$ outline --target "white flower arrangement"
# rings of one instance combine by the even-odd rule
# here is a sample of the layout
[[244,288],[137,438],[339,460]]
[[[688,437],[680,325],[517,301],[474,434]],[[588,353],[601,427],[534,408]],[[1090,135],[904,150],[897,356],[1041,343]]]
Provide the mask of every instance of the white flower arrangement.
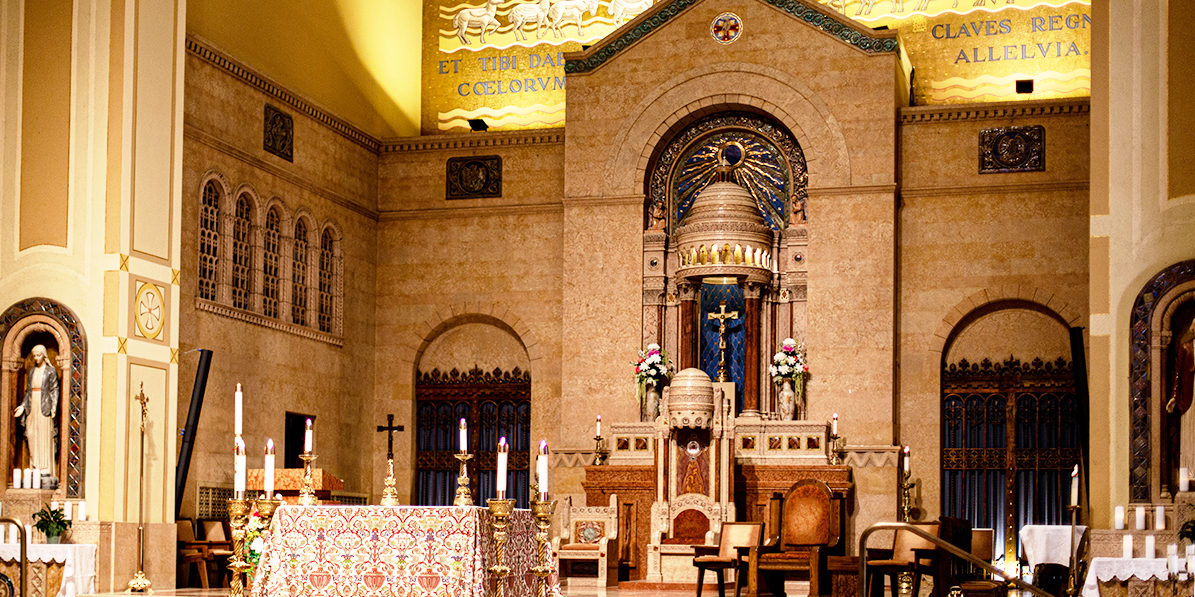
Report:
[[805,360],[805,347],[803,341],[799,343],[791,338],[786,338],[782,343],[781,349],[773,356],[772,363],[769,367],[769,372],[775,383],[781,383],[785,381],[792,381],[808,374],[809,370]]
[[661,349],[659,345],[652,343],[638,353],[638,361],[630,363],[635,367],[636,380],[639,385],[644,385],[647,381],[651,381],[658,385],[671,374],[671,364],[666,354]]

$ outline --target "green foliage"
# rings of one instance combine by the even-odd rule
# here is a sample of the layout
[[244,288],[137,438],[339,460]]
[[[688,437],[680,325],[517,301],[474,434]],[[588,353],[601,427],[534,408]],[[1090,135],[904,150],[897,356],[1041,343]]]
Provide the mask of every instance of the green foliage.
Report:
[[43,508],[33,515],[34,526],[48,537],[54,537],[59,536],[72,526],[72,521],[66,518],[63,508],[55,509],[51,509],[48,504],[43,504]]

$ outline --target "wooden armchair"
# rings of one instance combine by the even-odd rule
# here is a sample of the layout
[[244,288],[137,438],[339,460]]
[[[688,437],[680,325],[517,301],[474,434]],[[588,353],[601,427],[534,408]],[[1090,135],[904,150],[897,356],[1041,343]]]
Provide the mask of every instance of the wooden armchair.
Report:
[[213,520],[202,520],[201,524],[204,531],[204,539],[209,545],[210,560],[216,561],[219,584],[223,585],[228,579],[224,572],[227,568],[228,561],[233,554],[232,545],[230,538],[231,534],[226,527],[228,521],[217,519]]
[[[893,592],[897,592],[899,574],[906,572],[912,573],[912,595],[917,596],[920,589],[920,579],[923,574],[935,576],[936,568],[935,545],[911,532],[898,530],[894,537],[893,548],[868,548],[867,553],[867,569],[868,595],[875,596],[883,595],[883,576],[889,576]],[[917,523],[916,526],[935,536],[939,535],[939,522]]]
[[176,521],[178,548],[178,578],[182,580],[181,586],[189,586],[190,564],[196,567],[202,588],[209,589],[209,580],[207,572],[207,562],[212,559],[206,542],[197,540],[195,536],[195,529],[192,519],[180,519]]
[[617,586],[619,565],[618,532],[618,506],[617,495],[611,494],[609,506],[587,507],[572,506],[571,497],[564,497],[559,508],[559,534],[552,539],[552,547],[559,562],[561,577],[571,576],[572,564],[578,561],[597,563],[596,586],[603,588]]
[[735,596],[739,597],[742,581],[741,574],[746,563],[743,558],[744,552],[761,544],[763,523],[739,522],[723,522],[721,529],[721,536],[718,546],[695,546],[694,566],[698,567],[697,597],[701,597],[705,571],[709,569],[714,570],[720,597],[725,597],[723,570],[735,569]]
[[828,555],[844,555],[842,508],[842,497],[836,497],[824,482],[814,479],[804,479],[794,484],[782,498],[778,492],[769,502],[769,538],[763,546],[753,547],[749,554],[747,597],[755,597],[761,592],[760,579],[772,595],[784,595],[784,576],[791,571],[807,571],[810,579],[809,596],[830,594],[830,576],[826,566]]

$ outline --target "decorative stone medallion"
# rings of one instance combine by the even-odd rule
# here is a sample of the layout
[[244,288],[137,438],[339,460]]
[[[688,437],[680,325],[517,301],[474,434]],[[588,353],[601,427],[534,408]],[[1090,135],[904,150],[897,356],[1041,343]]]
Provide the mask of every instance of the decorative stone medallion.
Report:
[[265,104],[264,115],[264,122],[263,145],[264,150],[285,160],[293,163],[293,117],[269,104]]
[[447,164],[446,199],[491,198],[501,196],[501,184],[502,164],[500,155],[474,156],[458,158],[449,158]]
[[984,129],[980,132],[979,145],[979,173],[988,173],[1044,171],[1044,127],[1040,125],[1014,126]]
[[740,37],[743,27],[742,19],[734,13],[727,12],[719,15],[714,19],[711,25],[711,34],[716,42],[723,44],[731,44]]
[[164,325],[164,301],[161,289],[154,284],[147,282],[142,284],[136,293],[135,302],[135,321],[137,329],[141,336],[147,339],[157,339],[161,332]]

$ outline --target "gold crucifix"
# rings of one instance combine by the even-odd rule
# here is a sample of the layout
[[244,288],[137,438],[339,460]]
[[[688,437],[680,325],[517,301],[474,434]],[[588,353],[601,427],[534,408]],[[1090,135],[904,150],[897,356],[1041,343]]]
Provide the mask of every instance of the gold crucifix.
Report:
[[726,312],[726,301],[719,301],[719,312],[707,314],[708,320],[719,320],[719,367],[716,381],[723,382],[729,381],[727,373],[726,362],[726,351],[727,347],[726,340],[726,319],[738,319],[738,311]]

